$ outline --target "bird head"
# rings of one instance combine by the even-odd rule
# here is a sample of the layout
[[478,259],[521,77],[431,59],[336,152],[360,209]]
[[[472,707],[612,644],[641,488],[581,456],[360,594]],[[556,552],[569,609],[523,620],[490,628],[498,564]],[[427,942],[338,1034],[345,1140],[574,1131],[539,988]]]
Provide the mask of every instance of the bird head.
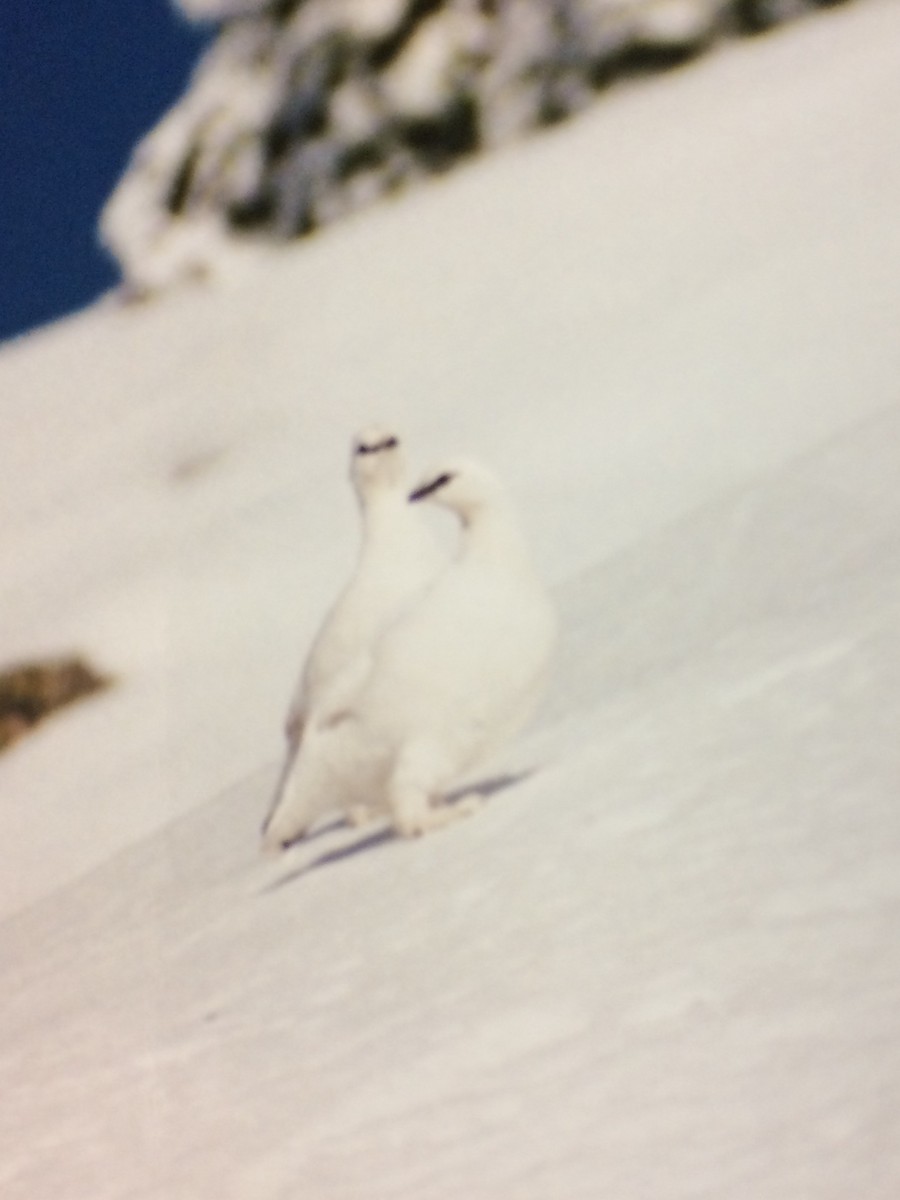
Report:
[[497,479],[487,468],[469,460],[456,459],[429,472],[410,493],[408,499],[414,503],[426,500],[448,508],[467,524],[487,507],[504,503],[503,491]]
[[401,488],[405,483],[405,457],[399,437],[387,429],[372,426],[361,431],[353,438],[350,471],[351,479],[359,495],[364,498],[372,492],[381,488]]

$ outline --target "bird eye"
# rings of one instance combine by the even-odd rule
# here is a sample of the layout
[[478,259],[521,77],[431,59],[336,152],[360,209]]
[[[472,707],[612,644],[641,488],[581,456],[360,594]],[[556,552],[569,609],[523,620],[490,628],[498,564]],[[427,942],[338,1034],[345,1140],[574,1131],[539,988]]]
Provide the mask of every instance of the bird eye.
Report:
[[357,445],[356,454],[360,455],[373,454],[386,450],[395,448],[399,445],[398,437],[391,436],[379,442],[369,444],[361,442]]

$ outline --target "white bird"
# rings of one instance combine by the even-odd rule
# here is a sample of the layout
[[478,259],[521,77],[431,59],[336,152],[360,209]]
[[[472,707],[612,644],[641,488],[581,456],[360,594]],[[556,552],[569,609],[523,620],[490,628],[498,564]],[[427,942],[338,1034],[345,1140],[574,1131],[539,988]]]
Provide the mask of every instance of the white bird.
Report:
[[357,676],[369,667],[365,652],[386,626],[434,579],[445,560],[420,513],[407,504],[408,483],[404,453],[398,435],[381,428],[367,427],[353,438],[349,473],[360,509],[362,532],[360,550],[353,574],[330,609],[312,643],[285,720],[288,747],[284,769],[270,811],[277,807],[311,709],[327,712],[331,693],[338,697],[353,691]]
[[409,496],[412,502],[428,499],[449,508],[461,520],[462,532],[458,555],[420,599],[389,627],[372,647],[370,668],[355,690],[326,712],[311,710],[303,747],[264,836],[267,849],[278,849],[301,837],[321,815],[336,807],[352,813],[358,805],[387,813],[396,831],[407,836],[424,833],[473,810],[474,802],[439,806],[440,798],[523,725],[538,698],[556,639],[556,618],[550,599],[536,572],[507,494],[493,474],[470,461],[456,461],[429,475]]

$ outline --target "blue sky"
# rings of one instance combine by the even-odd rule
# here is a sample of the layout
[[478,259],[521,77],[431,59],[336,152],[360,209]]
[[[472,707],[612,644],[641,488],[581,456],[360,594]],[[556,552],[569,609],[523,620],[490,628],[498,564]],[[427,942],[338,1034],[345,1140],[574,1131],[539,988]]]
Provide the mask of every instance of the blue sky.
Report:
[[133,145],[183,90],[207,32],[191,26],[164,0],[0,0],[0,338],[6,338],[79,308],[118,281],[116,266],[99,245],[95,228],[100,209],[121,174]]

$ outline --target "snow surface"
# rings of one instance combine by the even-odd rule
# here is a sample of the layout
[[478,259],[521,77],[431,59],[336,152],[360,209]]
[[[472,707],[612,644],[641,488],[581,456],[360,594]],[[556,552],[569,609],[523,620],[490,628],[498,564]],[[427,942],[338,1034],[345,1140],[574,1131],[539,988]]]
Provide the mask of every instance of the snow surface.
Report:
[[[900,1185],[900,738],[900,338],[899,8],[890,0],[863,0],[613,96],[580,121],[245,270],[224,286],[121,311],[105,305],[2,351],[3,658],[79,648],[120,677],[118,687],[59,716],[0,758],[2,996],[0,1000],[0,1191],[6,1200],[178,1200],[539,1198],[893,1200]],[[353,559],[357,517],[345,477],[346,437],[368,419],[398,424],[426,463],[458,449],[493,462],[513,488],[560,606],[565,638],[542,716],[497,769],[512,776],[473,820],[413,843],[335,826],[273,865],[258,858],[258,827],[278,766],[283,711],[307,640]]]

